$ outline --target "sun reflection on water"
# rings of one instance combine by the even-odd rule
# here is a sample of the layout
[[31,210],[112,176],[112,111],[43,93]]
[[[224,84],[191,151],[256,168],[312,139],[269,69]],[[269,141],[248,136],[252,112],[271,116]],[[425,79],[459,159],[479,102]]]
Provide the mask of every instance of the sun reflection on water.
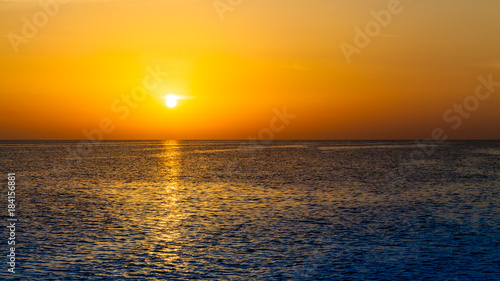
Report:
[[171,264],[179,259],[178,253],[181,247],[177,242],[181,234],[181,226],[184,216],[179,205],[180,195],[179,183],[178,179],[181,173],[181,156],[180,145],[178,141],[172,140],[163,142],[163,150],[160,156],[163,160],[163,167],[165,170],[164,177],[162,180],[163,191],[162,202],[160,205],[155,224],[153,228],[156,240],[153,250],[152,255],[165,261],[165,264]]

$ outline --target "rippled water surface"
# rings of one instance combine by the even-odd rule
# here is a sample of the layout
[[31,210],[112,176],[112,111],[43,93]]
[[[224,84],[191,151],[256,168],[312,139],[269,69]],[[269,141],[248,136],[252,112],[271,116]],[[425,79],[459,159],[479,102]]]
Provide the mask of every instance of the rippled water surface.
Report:
[[[5,142],[0,142],[0,161],[3,175],[14,172],[17,179],[16,275],[7,274],[7,244],[4,238],[0,249],[4,258],[0,278],[16,277],[20,280],[181,280],[203,279],[237,280],[500,280],[500,142],[450,142],[422,147],[410,141],[279,141],[259,146],[237,141],[142,141],[104,142],[98,145],[78,146],[78,142]],[[2,220],[6,226],[6,188],[1,200]],[[2,237],[8,237],[7,229],[3,227]]]

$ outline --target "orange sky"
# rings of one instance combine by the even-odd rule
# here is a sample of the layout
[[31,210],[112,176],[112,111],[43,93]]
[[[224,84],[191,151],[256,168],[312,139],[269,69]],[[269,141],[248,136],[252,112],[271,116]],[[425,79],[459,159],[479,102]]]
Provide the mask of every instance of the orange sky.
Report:
[[[494,87],[489,97],[480,100],[474,95],[480,76],[500,82],[500,0],[442,0],[366,0],[312,1],[244,0],[240,1],[212,0],[115,1],[111,0],[70,1],[66,3],[44,0],[48,8],[44,9],[35,1],[0,1],[0,94],[0,139],[85,139],[83,132],[98,129],[102,119],[111,120],[114,131],[102,134],[105,139],[246,139],[269,127],[275,114],[272,109],[285,110],[295,116],[284,129],[274,134],[275,139],[399,139],[430,138],[434,128],[442,128],[452,139],[500,139],[500,87]],[[383,27],[381,23],[368,44],[347,58],[340,44],[355,46],[356,26],[363,30],[375,19],[372,11],[392,17]],[[162,98],[169,93],[184,97],[175,108],[168,108]],[[461,104],[469,100],[467,118],[455,111],[454,104]],[[123,101],[139,89],[144,89],[143,100]],[[217,11],[213,2],[232,9]],[[150,71],[168,73],[154,79]],[[483,97],[490,91],[484,85],[481,89]],[[145,90],[144,79],[152,85]],[[449,109],[448,120],[442,117]],[[398,12],[390,12],[388,6]]]

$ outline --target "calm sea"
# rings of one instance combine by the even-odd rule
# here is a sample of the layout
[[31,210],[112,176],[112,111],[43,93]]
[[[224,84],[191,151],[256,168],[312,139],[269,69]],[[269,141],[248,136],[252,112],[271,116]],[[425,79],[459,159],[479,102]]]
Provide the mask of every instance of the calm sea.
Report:
[[[79,142],[57,141],[2,141],[0,145],[2,184],[1,198],[2,230],[0,279],[15,278],[22,280],[189,280],[196,279],[237,280],[500,280],[500,141],[455,141],[422,146],[410,141],[278,141],[260,146],[238,141],[109,141],[96,145],[78,146]],[[8,273],[7,173],[16,173],[16,246],[15,274]]]

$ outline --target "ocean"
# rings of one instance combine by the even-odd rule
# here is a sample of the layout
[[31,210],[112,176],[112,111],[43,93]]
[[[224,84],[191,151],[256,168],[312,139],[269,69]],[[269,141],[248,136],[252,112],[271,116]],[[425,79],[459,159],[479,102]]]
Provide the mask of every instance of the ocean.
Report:
[[[500,280],[500,141],[453,141],[425,144],[408,141],[276,141],[266,144],[241,141],[107,141],[92,144],[75,141],[0,141],[0,160],[3,177],[0,205],[3,223],[0,250],[2,258],[0,279],[39,280],[389,280]],[[15,218],[15,273],[9,272],[9,244],[9,218]],[[15,214],[8,216],[8,173],[15,173]]]

